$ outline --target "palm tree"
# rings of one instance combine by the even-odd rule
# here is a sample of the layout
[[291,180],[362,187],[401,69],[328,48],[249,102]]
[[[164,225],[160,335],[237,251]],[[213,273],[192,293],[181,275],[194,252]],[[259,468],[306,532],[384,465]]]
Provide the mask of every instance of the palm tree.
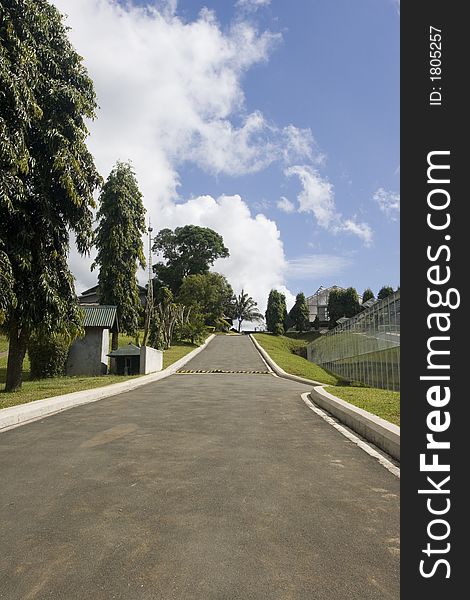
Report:
[[238,332],[241,332],[241,325],[243,321],[260,321],[264,318],[257,308],[257,303],[242,289],[241,293],[234,298],[233,311],[234,318],[238,321]]

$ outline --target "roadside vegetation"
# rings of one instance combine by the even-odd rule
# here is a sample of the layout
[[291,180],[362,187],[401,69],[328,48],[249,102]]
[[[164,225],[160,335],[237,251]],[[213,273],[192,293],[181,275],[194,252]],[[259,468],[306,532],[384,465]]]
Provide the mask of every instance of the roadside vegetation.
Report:
[[392,391],[381,389],[365,387],[343,386],[335,386],[334,389],[325,388],[332,394],[352,404],[399,426],[400,424],[400,393]]
[[257,333],[253,334],[255,338],[259,343],[279,366],[287,372],[291,374],[303,377],[327,384],[334,385],[338,384],[338,378],[321,367],[309,361],[296,353],[307,346],[318,335],[315,331],[277,336],[265,333]]

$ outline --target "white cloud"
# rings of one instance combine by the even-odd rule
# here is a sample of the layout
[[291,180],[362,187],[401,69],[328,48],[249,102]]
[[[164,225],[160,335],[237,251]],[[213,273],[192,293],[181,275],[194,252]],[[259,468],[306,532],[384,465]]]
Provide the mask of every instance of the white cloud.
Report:
[[301,181],[302,189],[297,197],[298,203],[298,212],[308,212],[312,213],[318,224],[322,228],[333,233],[347,232],[358,236],[367,246],[372,242],[373,234],[372,230],[367,223],[357,222],[355,218],[351,219],[344,219],[342,215],[337,210],[335,202],[334,191],[333,185],[326,179],[321,176],[318,171],[307,165],[296,165],[291,167],[287,168],[285,172],[287,176],[297,175]]
[[238,0],[235,5],[237,7],[249,10],[256,10],[261,7],[270,5],[271,1],[272,0]]
[[[94,81],[100,108],[97,119],[91,123],[89,145],[101,173],[106,177],[117,160],[132,160],[148,213],[155,230],[194,222],[212,228],[222,234],[232,256],[214,266],[228,276],[235,289],[243,287],[263,306],[271,287],[281,289],[284,284],[285,261],[283,247],[276,224],[262,215],[252,216],[240,196],[224,197],[216,200],[208,196],[185,201],[178,197],[179,169],[188,160],[210,173],[237,176],[257,171],[276,161],[287,164],[292,160],[309,159],[313,154],[313,138],[310,131],[290,125],[283,128],[268,122],[260,111],[247,112],[241,81],[244,74],[254,65],[265,62],[281,39],[279,34],[257,31],[253,25],[240,18],[223,31],[212,12],[204,8],[197,19],[186,22],[176,16],[176,0],[160,3],[160,9],[139,7],[130,3],[124,7],[112,0],[54,0],[59,9],[68,16],[67,23],[72,28],[69,35]],[[96,282],[96,273],[89,273],[90,258],[82,258],[72,249],[70,261],[80,291]]]
[[297,175],[301,181],[302,189],[297,198],[299,203],[299,212],[312,212],[319,225],[325,229],[330,229],[338,218],[334,201],[334,197],[333,186],[326,180],[321,177],[317,171],[308,166],[294,166],[286,169],[286,176]]
[[389,220],[396,221],[400,211],[400,194],[395,192],[386,191],[383,187],[376,190],[373,196],[373,200],[377,202],[381,211],[386,215]]
[[355,217],[352,219],[347,219],[341,223],[338,227],[338,231],[342,231],[351,233],[357,236],[362,239],[365,245],[368,246],[372,243],[373,236],[373,232],[371,228],[367,223],[361,222],[357,222]]
[[[202,196],[166,209],[163,215],[166,225],[172,228],[190,223],[211,228],[221,234],[230,252],[230,258],[216,260],[213,269],[227,276],[235,291],[239,292],[242,288],[256,300],[260,309],[264,312],[270,288],[284,290],[286,263],[280,233],[275,222],[260,214],[253,217],[247,205],[239,196],[222,196],[216,199],[210,196]],[[292,295],[288,291],[289,299]]]
[[342,273],[345,269],[351,265],[351,259],[343,256],[330,255],[326,254],[311,254],[311,255],[295,258],[288,261],[287,277],[290,280],[325,277],[331,277]]
[[[53,0],[59,9],[68,16],[69,35],[94,81],[100,108],[97,119],[91,123],[89,145],[101,173],[106,177],[117,160],[132,160],[148,214],[155,230],[192,223],[211,227],[222,234],[231,252],[230,258],[214,266],[228,276],[235,289],[245,288],[258,302],[262,311],[270,289],[274,287],[286,293],[288,304],[294,297],[285,287],[286,265],[282,243],[276,223],[262,215],[251,215],[247,205],[239,196],[215,198],[204,196],[186,201],[178,196],[181,166],[190,161],[209,173],[237,176],[258,171],[276,161],[287,167],[298,162],[320,164],[322,160],[310,130],[297,128],[293,125],[282,126],[269,122],[260,111],[246,111],[242,82],[244,74],[255,65],[266,62],[274,48],[281,42],[280,34],[261,32],[240,16],[230,27],[222,29],[212,11],[204,8],[196,20],[184,21],[176,15],[177,0],[162,1],[160,10],[128,3],[125,7],[112,0]],[[305,190],[299,199],[301,209],[313,212],[321,225],[333,232],[337,218],[331,184],[321,179],[311,167],[292,167],[292,172],[303,178]],[[77,278],[77,290],[81,291],[96,282],[96,274],[88,271],[91,259],[79,257],[72,249],[70,263]],[[311,186],[308,177],[309,169],[313,180]],[[251,6],[269,2],[250,2]]]
[[277,202],[277,208],[286,213],[291,213],[295,211],[295,205],[287,198],[283,196],[281,196],[281,197]]
[[260,112],[246,113],[241,78],[253,65],[264,62],[281,39],[280,35],[267,32],[260,33],[250,24],[239,20],[226,32],[222,31],[212,12],[204,9],[195,21],[185,22],[173,14],[174,6],[166,10],[146,9],[130,4],[125,7],[109,0],[55,0],[56,5],[69,16],[70,36],[76,48],[85,58],[85,63],[95,83],[100,108],[97,119],[89,126],[92,133],[90,146],[103,173],[109,172],[117,158],[133,158],[144,194],[162,202],[176,198],[179,183],[178,166],[189,160],[210,172],[237,175],[256,171],[283,157],[286,136],[283,130],[267,124]]

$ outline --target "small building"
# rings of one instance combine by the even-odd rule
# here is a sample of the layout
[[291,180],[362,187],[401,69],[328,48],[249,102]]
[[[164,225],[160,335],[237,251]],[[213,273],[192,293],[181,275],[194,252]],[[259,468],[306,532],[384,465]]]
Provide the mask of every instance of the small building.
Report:
[[[84,291],[78,298],[79,304],[86,305],[99,305],[98,285],[96,285]],[[140,300],[142,306],[145,306],[146,302],[147,295],[147,291],[145,287],[138,285],[138,292]]]
[[306,298],[306,302],[309,310],[309,321],[312,325],[318,315],[320,325],[327,325],[329,321],[328,308],[328,302],[331,291],[336,290],[341,290],[344,288],[334,285],[328,288],[321,287],[312,295]]
[[131,343],[127,344],[129,345],[114,350],[107,355],[115,360],[115,371],[117,375],[138,375],[140,372],[140,357],[141,353],[139,347]]
[[115,372],[119,375],[130,375],[147,374],[156,372],[162,370],[163,366],[163,352],[147,346],[139,347],[131,343],[109,353],[108,356],[115,361]]
[[95,376],[104,375],[108,373],[109,331],[113,332],[118,331],[117,310],[117,306],[91,304],[91,305],[82,304],[81,308],[84,314],[83,325],[85,332],[85,336],[74,341],[70,349],[66,369],[67,375],[82,375]]

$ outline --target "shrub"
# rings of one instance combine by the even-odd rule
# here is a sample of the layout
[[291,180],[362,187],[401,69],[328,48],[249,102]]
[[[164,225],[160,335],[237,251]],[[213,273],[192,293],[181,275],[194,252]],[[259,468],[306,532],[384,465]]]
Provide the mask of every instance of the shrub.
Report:
[[56,335],[51,337],[37,336],[32,336],[29,342],[28,349],[28,353],[30,362],[31,376],[34,379],[40,379],[61,376],[65,374],[66,363],[70,346],[70,342],[63,336]]

